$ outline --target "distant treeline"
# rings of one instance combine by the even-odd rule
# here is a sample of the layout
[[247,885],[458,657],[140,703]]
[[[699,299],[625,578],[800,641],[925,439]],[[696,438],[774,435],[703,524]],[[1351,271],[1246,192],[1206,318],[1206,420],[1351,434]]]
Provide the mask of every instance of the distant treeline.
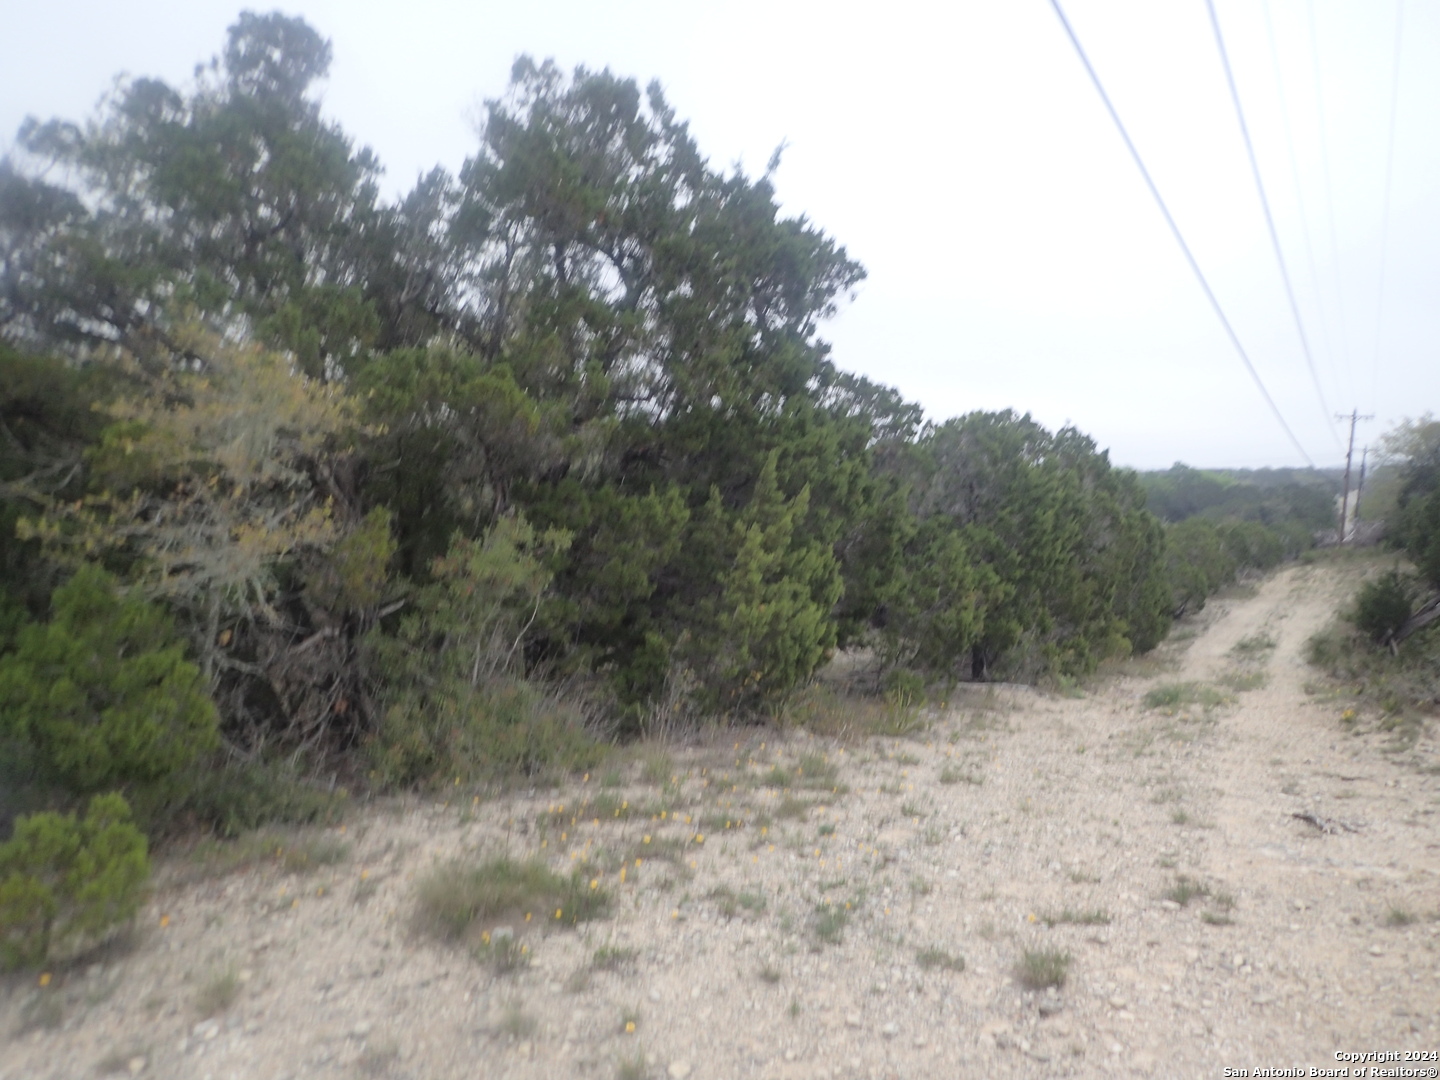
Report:
[[1138,480],[1146,494],[1148,508],[1167,523],[1167,574],[1176,614],[1202,609],[1206,597],[1244,572],[1269,569],[1311,547],[1317,534],[1336,529],[1342,478],[1327,469],[1200,470],[1178,463],[1169,470],[1141,473]]

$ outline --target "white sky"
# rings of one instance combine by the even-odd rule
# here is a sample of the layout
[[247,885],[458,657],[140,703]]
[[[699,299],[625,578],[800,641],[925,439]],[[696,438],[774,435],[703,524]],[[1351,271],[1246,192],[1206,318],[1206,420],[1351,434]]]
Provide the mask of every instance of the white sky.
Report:
[[[777,144],[789,144],[776,183],[787,212],[809,216],[865,264],[870,277],[826,332],[838,364],[899,388],[937,420],[974,409],[1017,408],[1051,427],[1072,421],[1130,467],[1302,465],[1249,379],[1176,247],[1046,0],[963,0],[951,5],[605,0],[492,4],[303,0],[282,9],[305,17],[335,45],[324,109],[387,165],[387,191],[400,192],[437,162],[454,171],[475,146],[474,122],[482,100],[502,94],[517,53],[659,81],[713,163],[760,172]],[[1264,0],[1215,0],[1329,412],[1375,413],[1356,445],[1404,417],[1440,409],[1440,201],[1440,3],[1406,2],[1392,187],[1382,303],[1380,261],[1396,11],[1394,0],[1268,0],[1278,66],[1273,61]],[[1066,11],[1271,394],[1317,464],[1342,461],[1341,426],[1326,419],[1309,376],[1267,234],[1202,0],[1067,0]],[[240,6],[218,0],[9,1],[0,48],[0,148],[27,114],[85,119],[119,72],[187,83],[195,64],[218,52]]]

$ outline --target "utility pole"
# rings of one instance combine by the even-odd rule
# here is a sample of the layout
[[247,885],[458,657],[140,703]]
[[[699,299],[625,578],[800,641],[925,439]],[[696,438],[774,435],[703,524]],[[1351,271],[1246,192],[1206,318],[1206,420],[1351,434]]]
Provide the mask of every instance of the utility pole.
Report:
[[1366,475],[1366,468],[1368,453],[1368,445],[1362,448],[1362,461],[1358,479],[1356,495],[1356,507],[1355,518],[1358,524],[1359,518],[1359,509],[1362,503],[1363,495],[1363,491]]
[[1349,498],[1355,429],[1358,421],[1372,419],[1373,415],[1360,416],[1357,410],[1352,409],[1352,413],[1347,417],[1342,414],[1335,414],[1338,420],[1349,420],[1350,428],[1345,467],[1342,502],[1339,521],[1338,544],[1343,545],[1346,539],[1349,504]]

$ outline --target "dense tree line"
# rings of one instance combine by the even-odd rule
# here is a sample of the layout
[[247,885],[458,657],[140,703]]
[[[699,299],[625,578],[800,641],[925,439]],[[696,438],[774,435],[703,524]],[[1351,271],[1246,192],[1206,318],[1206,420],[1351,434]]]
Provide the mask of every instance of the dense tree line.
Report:
[[[1225,524],[1222,538],[1151,514],[1157,494],[1073,428],[1052,432],[1016,412],[976,413],[935,425],[894,391],[836,368],[818,329],[863,277],[862,267],[810,221],[781,214],[771,177],[714,170],[659,91],[612,75],[517,61],[507,95],[487,104],[476,151],[456,176],[437,169],[394,203],[378,196],[379,162],[321,114],[313,90],[330,64],[330,45],[300,19],[245,13],[189,88],[142,78],[122,83],[91,122],[26,122],[19,160],[0,163],[0,663],[0,825],[29,810],[0,854],[0,930],[11,960],[135,907],[146,830],[183,817],[240,829],[280,801],[300,815],[317,804],[265,787],[278,762],[305,762],[392,786],[583,763],[596,754],[596,734],[624,735],[695,718],[772,715],[839,647],[871,646],[890,686],[1075,675],[1161,641],[1172,618],[1243,566],[1274,561],[1273,522]],[[114,884],[94,896],[53,869],[64,862]]]
[[1200,470],[1178,463],[1170,469],[1138,475],[1149,509],[1166,523],[1166,573],[1175,615],[1202,609],[1207,597],[1242,574],[1266,571],[1312,547],[1317,536],[1333,529],[1338,512],[1339,484],[1335,478],[1316,469]]
[[[437,169],[394,203],[378,196],[379,162],[321,114],[313,90],[330,63],[330,45],[300,19],[243,14],[221,54],[184,89],[146,78],[123,82],[91,122],[27,122],[19,160],[0,163],[0,726],[11,778],[8,813],[122,792],[143,826],[183,811],[213,821],[248,804],[250,790],[213,772],[220,761],[262,770],[283,757],[404,786],[494,769],[530,771],[587,760],[597,731],[623,735],[691,716],[767,716],[840,647],[870,645],[892,682],[1073,676],[1162,640],[1173,615],[1219,580],[1177,581],[1211,555],[1156,519],[1141,481],[1071,427],[1053,433],[1015,412],[977,413],[934,425],[895,392],[836,368],[818,328],[863,278],[862,267],[810,221],[781,214],[771,178],[712,168],[657,86],[520,59],[505,97],[487,104],[476,151],[456,176]],[[127,809],[106,801],[90,818],[45,819],[72,847],[99,836],[132,868]],[[1270,542],[1237,526],[1225,549]]]

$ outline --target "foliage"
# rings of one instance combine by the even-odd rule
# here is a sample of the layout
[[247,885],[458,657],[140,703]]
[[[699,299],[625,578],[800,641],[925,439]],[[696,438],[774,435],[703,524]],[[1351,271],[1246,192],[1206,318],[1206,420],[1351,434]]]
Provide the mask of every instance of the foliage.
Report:
[[563,550],[569,539],[558,531],[538,532],[520,517],[500,519],[478,542],[457,535],[446,555],[434,561],[433,583],[419,591],[393,634],[377,628],[368,639],[385,709],[369,746],[372,762],[388,783],[409,785],[492,771],[516,771],[531,774],[553,768],[570,768],[594,760],[595,746],[577,711],[553,694],[518,677],[523,666],[524,642],[543,604],[551,578],[544,561]]
[[169,819],[189,827],[197,826],[219,837],[232,838],[266,826],[329,824],[340,820],[349,802],[345,791],[318,785],[302,776],[294,765],[277,762],[236,761],[199,768],[186,778],[184,795],[172,800],[166,808]]
[[[911,505],[922,524],[939,517],[941,533],[923,526],[906,554],[919,588],[911,596],[929,596],[923,584],[933,562],[955,565],[957,541],[966,547],[980,567],[969,590],[961,588],[948,603],[950,633],[969,630],[970,675],[981,678],[994,667],[1031,679],[1047,671],[1066,674],[1087,672],[1107,656],[1154,647],[1169,624],[1160,561],[1164,543],[1158,524],[1142,509],[1143,498],[1132,474],[1114,469],[1090,439],[1070,427],[1052,434],[1030,419],[1008,412],[971,414],[926,431],[901,469],[913,477]],[[983,595],[983,622],[964,613]],[[944,536],[945,525],[961,534],[958,541]],[[964,653],[950,652],[951,669]],[[902,622],[909,613],[901,603]]]
[[[379,163],[322,115],[317,90],[331,63],[330,43],[300,18],[246,13],[230,28],[222,54],[183,88],[152,79],[122,80],[91,123],[28,123],[17,162],[0,170],[0,335],[56,362],[0,353],[28,389],[0,395],[0,418],[15,417],[15,446],[0,444],[0,527],[17,524],[25,544],[5,551],[0,582],[19,605],[39,611],[55,567],[95,561],[166,607],[193,649],[228,743],[250,762],[290,755],[319,765],[361,751],[381,783],[420,784],[506,768],[534,772],[590,759],[597,716],[621,736],[714,715],[740,720],[783,715],[837,647],[874,645],[898,700],[861,726],[912,726],[908,698],[959,678],[1067,678],[1162,639],[1176,606],[1194,605],[1215,584],[1206,572],[1170,598],[1181,569],[1139,481],[1074,428],[1051,432],[1018,413],[976,413],[933,426],[895,391],[836,369],[820,330],[865,271],[813,222],[784,213],[774,187],[779,153],[759,176],[713,167],[657,85],[520,58],[504,96],[484,104],[475,151],[455,176],[437,168],[391,205],[378,198]],[[1266,494],[1211,540],[1237,565],[1267,565],[1277,554],[1267,515],[1306,484],[1249,479]],[[238,824],[262,812],[248,781],[232,783]],[[231,828],[223,808],[194,802],[189,812]]]
[[1408,555],[1424,580],[1432,589],[1440,590],[1440,423],[1427,414],[1416,421],[1406,421],[1386,436],[1385,445],[1390,455],[1403,459],[1393,532],[1394,540]]
[[1361,586],[1354,603],[1353,621],[1356,627],[1376,642],[1384,644],[1391,640],[1413,613],[1413,596],[1411,586],[1396,568],[1384,574],[1367,581]]
[[1138,474],[1150,511],[1172,525],[1199,516],[1214,521],[1248,521],[1274,528],[1293,521],[1309,532],[1334,528],[1340,487],[1337,477],[1312,469],[1200,470],[1178,463],[1168,470]]
[[149,869],[146,840],[131,822],[129,808],[122,796],[113,793],[93,796],[83,818],[47,812],[19,819],[13,837],[0,847],[0,964],[6,967],[39,965],[55,952],[96,941],[133,916],[143,900]]
[[112,577],[95,564],[85,564],[54,594],[52,620],[21,627],[13,653],[0,659],[0,734],[30,749],[38,773],[70,793],[89,794],[120,786],[148,794],[172,790],[182,770],[216,745],[216,714],[198,669],[186,659],[167,615],[132,593],[121,596]]

